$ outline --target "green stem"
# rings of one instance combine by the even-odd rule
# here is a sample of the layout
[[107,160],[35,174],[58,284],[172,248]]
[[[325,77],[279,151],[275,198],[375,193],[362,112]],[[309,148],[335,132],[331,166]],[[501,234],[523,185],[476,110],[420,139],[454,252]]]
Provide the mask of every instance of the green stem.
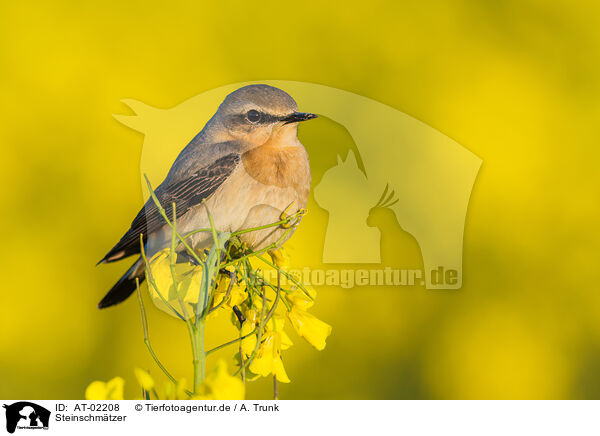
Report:
[[152,199],[156,206],[160,214],[168,225],[176,235],[177,237],[182,243],[190,255],[195,259],[198,264],[202,263],[202,260],[198,256],[196,252],[188,245],[184,238],[178,233],[169,219],[167,215],[165,210],[156,196],[154,191],[148,179],[146,174],[144,174]]
[[192,346],[194,357],[193,361],[194,377],[194,385],[193,392],[197,393],[204,379],[205,373],[205,365],[206,353],[204,351],[204,338],[205,318],[200,318],[197,322],[195,327],[192,327],[193,331],[192,340]]
[[[157,365],[169,379],[175,384],[177,384],[176,380],[161,362],[156,355],[151,345],[146,314],[139,286],[139,279],[136,279],[137,296],[140,307],[142,322],[144,338],[144,342],[151,356]],[[186,394],[191,395],[191,391],[185,390]]]
[[297,285],[310,300],[314,300],[313,296],[312,296],[301,282],[296,279],[293,275],[288,273],[277,266],[260,255],[256,255],[257,258],[265,263],[270,266],[274,268],[288,279],[292,281],[296,285]]
[[[273,227],[277,227],[282,225],[286,225],[293,221],[295,221],[299,218],[305,214],[305,211],[299,211],[294,214],[287,217],[277,222],[261,226],[239,230],[231,233],[231,237],[251,232],[262,230]],[[212,232],[212,228],[201,228],[190,232],[184,235],[182,239],[186,239],[195,234],[199,233]],[[296,226],[295,222],[292,226]]]
[[204,354],[208,355],[230,345],[234,344],[243,340],[257,333],[257,329],[256,329],[252,331],[252,332],[227,342],[215,347],[215,348],[209,350]]
[[[146,175],[144,175],[151,197],[161,216],[171,229],[170,260],[170,267],[173,284],[182,311],[182,315],[167,301],[158,289],[154,281],[149,263],[144,250],[143,235],[140,234],[141,253],[146,269],[146,275],[149,283],[156,291],[163,302],[172,312],[186,323],[192,347],[193,361],[193,392],[198,394],[205,376],[205,362],[207,355],[223,348],[241,341],[248,336],[256,335],[257,341],[253,351],[247,360],[241,359],[240,370],[244,379],[245,369],[250,365],[257,354],[266,325],[273,315],[280,299],[280,274],[288,275],[278,269],[277,294],[274,302],[268,312],[265,284],[260,285],[260,293],[262,297],[262,305],[258,327],[252,332],[207,351],[204,348],[206,315],[210,312],[209,305],[220,270],[228,266],[235,265],[236,271],[244,264],[248,270],[241,276],[249,288],[257,289],[255,283],[250,283],[249,273],[252,269],[248,259],[252,257],[257,257],[266,263],[271,264],[259,255],[279,246],[299,223],[305,213],[304,209],[289,217],[282,216],[279,222],[226,234],[230,238],[250,232],[275,227],[283,227],[284,232],[276,242],[260,250],[248,253],[236,259],[231,260],[227,249],[225,262],[221,265],[221,239],[225,234],[217,231],[205,201],[203,202],[207,212],[214,245],[206,260],[202,260],[186,241],[190,234],[210,229],[199,229],[183,237],[177,230],[177,220],[176,203],[171,204],[171,219],[160,203]],[[203,273],[194,318],[188,316],[186,308],[177,286],[176,261],[176,250],[180,243],[203,269]],[[155,355],[149,342],[144,308],[142,314],[146,346],[157,364],[171,380],[175,381]],[[230,293],[233,283],[232,279],[226,296],[221,305]],[[309,294],[301,284],[297,283],[305,293]],[[141,305],[141,296],[138,289],[138,295]],[[274,287],[269,282],[267,286]]]
[[151,356],[155,362],[158,366],[169,379],[174,383],[176,383],[175,379],[162,364],[154,352],[149,339],[149,333],[146,315],[145,309],[141,295],[139,284],[139,279],[136,278],[136,286],[138,302],[140,306],[144,338],[144,342]]
[[236,236],[247,233],[256,231],[288,224],[293,220],[300,216],[304,215],[305,212],[298,212],[294,214],[277,222],[261,226],[250,228],[239,230],[232,233],[231,236]]
[[191,323],[190,318],[185,307],[185,304],[179,292],[179,287],[175,270],[176,262],[176,218],[176,204],[174,201],[172,204],[173,218],[173,222],[170,252],[170,268],[172,280],[172,285],[177,296],[178,301],[185,319],[186,323]]
[[145,252],[142,235],[140,233],[141,249],[141,255],[145,265],[145,272],[146,278],[150,286],[155,290],[157,294],[165,305],[179,318],[185,322],[185,318],[167,301],[158,288],[153,278],[151,268]]
[[240,373],[240,371],[244,370],[249,367],[252,362],[256,356],[258,352],[261,343],[265,325],[266,315],[266,308],[267,304],[266,297],[266,293],[263,286],[262,290],[262,305],[259,323],[257,334],[257,340],[253,351],[246,362],[242,364],[242,365],[235,374],[236,375]]
[[256,251],[250,252],[250,253],[235,259],[222,265],[221,268],[224,268],[233,264],[239,261],[255,256],[260,258],[259,255],[278,247],[292,229],[292,228],[286,230],[283,234],[277,241],[262,249]]

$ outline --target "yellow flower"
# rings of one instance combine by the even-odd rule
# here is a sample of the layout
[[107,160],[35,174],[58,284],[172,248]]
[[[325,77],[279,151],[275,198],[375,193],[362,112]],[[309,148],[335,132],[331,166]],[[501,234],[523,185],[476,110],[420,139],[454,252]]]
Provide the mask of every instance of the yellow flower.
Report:
[[248,293],[242,287],[238,285],[234,285],[232,289],[230,294],[230,298],[227,304],[229,307],[233,308],[233,306],[238,306],[242,304],[248,297]]
[[238,378],[230,375],[227,371],[227,365],[224,360],[219,360],[215,369],[207,375],[200,387],[200,392],[191,399],[206,400],[243,400],[245,397],[245,384]]
[[180,303],[179,298],[184,302],[188,317],[193,317],[195,308],[199,295],[199,290],[202,277],[202,268],[194,265],[183,263],[175,265],[174,270],[177,287],[173,283],[173,274],[171,270],[171,256],[170,249],[165,249],[155,254],[149,261],[151,275],[157,288],[148,283],[148,289],[154,304],[160,309],[173,316],[176,316],[163,299],[178,312],[183,315]]
[[[291,340],[284,330],[285,319],[280,315],[273,315],[264,327],[266,333],[277,333],[279,337],[282,350],[288,349],[293,344]],[[240,334],[242,337],[248,335],[258,328],[260,314],[256,311],[258,310],[253,309],[246,311],[246,320],[241,327]],[[253,352],[256,345],[256,334],[253,334],[242,340],[241,347],[243,352],[246,356],[250,356]],[[266,336],[263,333],[263,340]]]
[[[245,338],[241,342],[241,348],[243,353],[247,356],[251,355],[256,345],[256,333]],[[256,324],[252,321],[246,320],[242,325],[240,332],[242,337],[248,335],[253,332],[256,328]]]
[[280,350],[285,350],[291,347],[294,344],[284,330],[285,320],[283,316],[275,314],[269,321],[266,325],[266,332],[273,332],[279,334],[280,346]]
[[[271,374],[275,375],[279,381],[286,383],[290,382],[281,359],[281,351],[290,347],[292,342],[284,330],[285,319],[279,315],[275,315],[265,324],[262,338],[257,353],[247,369],[258,376],[268,376]],[[256,330],[260,321],[260,315],[257,309],[253,308],[245,312],[246,317],[246,321],[242,324],[240,334],[244,336],[249,334]],[[242,340],[241,349],[246,358],[250,358],[255,351],[258,336],[254,334]]]
[[85,394],[85,400],[123,400],[124,392],[124,379],[120,377],[115,377],[107,382],[97,381],[92,382],[86,389]]
[[232,287],[227,301],[221,304],[227,293],[227,289],[229,288],[231,280],[230,276],[227,274],[222,274],[219,279],[219,283],[214,293],[212,307],[213,308],[222,305],[219,307],[227,306],[230,308],[241,305],[248,297],[248,294],[243,286],[242,286],[236,281]]
[[287,315],[297,333],[305,339],[318,350],[323,350],[326,345],[326,338],[331,334],[332,327],[324,322],[318,319],[311,314],[294,306]]
[[163,386],[163,399],[168,400],[184,400],[188,398],[186,391],[187,383],[185,378],[181,378],[183,379],[178,380],[176,384],[168,380]]
[[282,362],[280,353],[281,349],[281,336],[275,332],[272,332],[265,334],[257,355],[248,368],[255,374],[267,377],[271,374],[276,376],[278,381],[286,383],[290,382]]
[[269,251],[269,254],[274,264],[278,267],[284,270],[288,270],[290,267],[290,258],[287,252],[283,248],[279,248],[274,250]]
[[298,289],[285,295],[286,300],[295,307],[302,310],[306,310],[314,305],[314,300],[317,295],[316,291],[310,286],[305,285],[306,293],[302,289]]
[[135,376],[140,386],[146,391],[150,391],[154,388],[155,384],[153,379],[147,371],[139,368],[135,368],[134,371]]
[[[286,383],[290,382],[285,370],[281,357],[281,350],[285,350],[291,346],[292,342],[283,329],[285,323],[285,319],[278,315],[274,315],[265,326],[265,330],[257,354],[249,367],[251,372],[258,375],[263,376],[275,375],[279,381]],[[242,350],[247,357],[251,356],[256,345],[256,335],[253,335],[242,342]],[[248,330],[252,331],[258,321],[255,319],[254,323],[245,322],[242,331],[247,323],[254,327],[247,327]]]

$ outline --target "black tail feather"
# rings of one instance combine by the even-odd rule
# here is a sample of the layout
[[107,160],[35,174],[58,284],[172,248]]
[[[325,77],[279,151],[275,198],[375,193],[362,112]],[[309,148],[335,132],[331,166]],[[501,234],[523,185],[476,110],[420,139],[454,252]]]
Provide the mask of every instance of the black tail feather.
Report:
[[139,279],[140,285],[144,280],[145,278],[143,262],[140,257],[108,292],[98,304],[98,308],[101,309],[106,308],[121,303],[131,295],[136,289],[136,279]]

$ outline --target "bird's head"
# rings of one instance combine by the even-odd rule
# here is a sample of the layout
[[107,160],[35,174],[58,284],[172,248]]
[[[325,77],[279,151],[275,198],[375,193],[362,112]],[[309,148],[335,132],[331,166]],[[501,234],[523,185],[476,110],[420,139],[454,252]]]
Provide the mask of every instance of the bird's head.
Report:
[[289,94],[277,88],[266,85],[250,85],[238,89],[226,97],[216,113],[210,127],[212,133],[229,139],[241,140],[248,149],[264,145],[268,140],[276,139],[278,144],[284,145],[289,142],[291,146],[297,139],[297,123],[315,118],[315,114],[298,112],[297,104]]

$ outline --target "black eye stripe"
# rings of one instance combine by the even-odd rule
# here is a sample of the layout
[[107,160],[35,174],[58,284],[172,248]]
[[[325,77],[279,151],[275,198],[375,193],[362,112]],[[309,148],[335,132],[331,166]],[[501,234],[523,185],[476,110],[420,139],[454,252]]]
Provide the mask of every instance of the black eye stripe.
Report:
[[[250,110],[240,115],[236,116],[242,119],[245,123],[249,122],[254,125],[263,125],[275,123],[283,120],[287,117],[283,116],[278,116],[271,114],[254,110]],[[250,115],[250,111],[256,111],[260,116],[257,122],[252,122]]]
[[280,117],[270,114],[266,113],[262,113],[260,123],[263,124],[269,124],[281,121],[282,117]]

